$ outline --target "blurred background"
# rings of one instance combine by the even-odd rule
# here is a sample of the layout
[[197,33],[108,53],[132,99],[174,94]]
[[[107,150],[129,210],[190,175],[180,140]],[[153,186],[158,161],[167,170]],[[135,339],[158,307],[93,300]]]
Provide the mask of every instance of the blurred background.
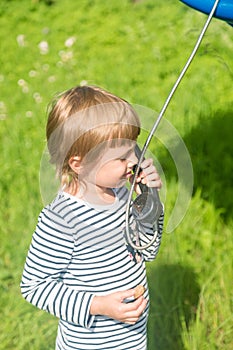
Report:
[[[132,103],[148,107],[157,113],[161,108],[190,53],[207,17],[176,0],[159,1],[151,0],[121,0],[115,1],[91,0],[0,0],[0,41],[1,45],[0,66],[0,196],[1,200],[0,225],[0,350],[54,350],[57,323],[56,319],[26,303],[21,296],[19,286],[26,255],[39,213],[44,205],[41,195],[39,179],[40,163],[45,147],[46,107],[55,94],[79,84],[89,84],[98,85],[118,95]],[[168,121],[177,129],[187,148],[191,158],[194,176],[194,187],[187,213],[177,228],[171,233],[165,231],[160,253],[155,261],[147,265],[151,299],[151,306],[148,330],[148,350],[229,350],[233,349],[232,288],[233,265],[232,252],[232,222],[233,146],[232,138],[233,118],[233,28],[223,21],[213,19],[195,59],[173,98],[165,116]],[[156,155],[166,180],[166,222],[176,201],[178,179],[176,167],[170,154],[168,145],[164,146],[154,137],[149,150]],[[154,119],[147,117],[146,125],[151,128]],[[142,133],[142,143],[147,133]]]

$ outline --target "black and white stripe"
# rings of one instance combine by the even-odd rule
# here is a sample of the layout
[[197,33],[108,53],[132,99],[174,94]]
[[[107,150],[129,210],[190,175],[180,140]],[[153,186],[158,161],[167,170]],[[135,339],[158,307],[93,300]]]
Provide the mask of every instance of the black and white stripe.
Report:
[[[22,294],[26,300],[39,308],[47,311],[60,319],[56,345],[56,349],[69,350],[114,349],[119,350],[146,350],[146,327],[148,312],[148,307],[139,320],[135,325],[127,325],[103,316],[91,316],[89,312],[92,300],[95,295],[102,295],[132,288],[142,283],[147,289],[145,262],[154,259],[160,246],[163,221],[163,217],[160,218],[158,228],[159,233],[153,246],[144,251],[142,262],[136,263],[131,260],[124,240],[125,207],[127,196],[126,188],[116,189],[116,202],[110,206],[92,206],[65,193],[61,192],[51,204],[42,210],[32,240],[26,261],[22,278],[21,287]],[[151,227],[145,225],[140,230],[140,234],[143,244],[147,243],[153,233]]]

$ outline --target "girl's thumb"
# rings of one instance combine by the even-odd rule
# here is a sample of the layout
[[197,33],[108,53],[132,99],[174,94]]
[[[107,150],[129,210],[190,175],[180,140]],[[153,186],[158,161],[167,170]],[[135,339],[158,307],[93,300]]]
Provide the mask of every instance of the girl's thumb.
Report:
[[134,289],[129,289],[131,290],[128,290],[121,292],[121,298],[122,302],[128,303],[129,302],[134,301],[135,297],[134,299],[134,293],[135,293]]

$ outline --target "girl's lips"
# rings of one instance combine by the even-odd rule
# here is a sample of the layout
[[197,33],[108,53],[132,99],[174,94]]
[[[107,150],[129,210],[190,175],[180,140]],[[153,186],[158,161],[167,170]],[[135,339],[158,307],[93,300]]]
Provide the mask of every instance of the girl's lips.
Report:
[[126,173],[124,177],[128,179],[132,176],[132,171],[130,171]]

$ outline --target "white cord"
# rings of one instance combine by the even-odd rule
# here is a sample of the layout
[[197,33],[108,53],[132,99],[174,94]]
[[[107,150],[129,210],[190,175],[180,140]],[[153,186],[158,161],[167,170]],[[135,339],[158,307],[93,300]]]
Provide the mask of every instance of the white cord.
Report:
[[129,221],[130,207],[137,176],[139,172],[140,166],[144,158],[146,151],[153,136],[172,98],[175,92],[188,69],[191,63],[195,56],[204,36],[207,29],[211,21],[220,0],[216,0],[204,26],[192,51],[190,56],[181,72],[169,94],[160,112],[158,117],[155,122],[148,136],[142,149],[142,153],[138,162],[138,166],[133,178],[126,207],[126,234],[128,242],[134,249],[141,250],[146,249],[155,242],[157,234],[156,232],[152,240],[147,245],[141,246],[135,245],[132,241],[129,230]]

